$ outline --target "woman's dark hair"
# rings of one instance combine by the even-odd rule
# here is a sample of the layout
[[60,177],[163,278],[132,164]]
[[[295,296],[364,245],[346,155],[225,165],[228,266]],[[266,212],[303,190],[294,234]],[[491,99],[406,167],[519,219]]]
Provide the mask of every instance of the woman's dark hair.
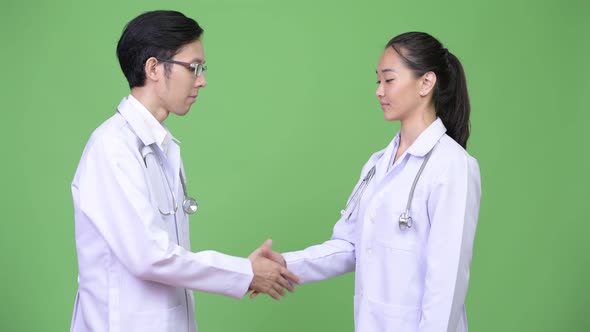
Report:
[[[144,86],[145,82],[145,74],[144,67],[147,60],[151,57],[170,59],[185,45],[199,39],[203,31],[196,21],[176,11],[166,11],[159,10],[144,13],[135,18],[127,24],[118,43],[117,54],[121,68],[131,88]],[[170,64],[166,63],[165,68],[168,72]]]
[[437,79],[434,89],[433,99],[436,115],[440,117],[447,130],[447,134],[465,149],[470,132],[470,106],[465,75],[463,67],[457,57],[448,51],[437,39],[426,33],[420,32],[408,32],[396,36],[387,43],[386,47],[392,47],[401,57],[407,66],[419,77],[428,72],[435,72]]

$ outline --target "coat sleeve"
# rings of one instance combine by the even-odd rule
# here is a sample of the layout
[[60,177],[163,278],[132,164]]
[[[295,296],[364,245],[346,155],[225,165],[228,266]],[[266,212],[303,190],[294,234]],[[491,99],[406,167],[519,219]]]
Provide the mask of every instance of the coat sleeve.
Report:
[[422,304],[422,316],[419,326],[419,332],[456,331],[462,315],[469,281],[469,273],[474,239],[478,217],[481,193],[480,174],[478,165],[475,159],[466,154],[452,162],[439,178],[428,199],[428,211],[431,227],[426,249],[426,256],[425,287]]
[[303,250],[285,253],[283,255],[287,264],[288,269],[299,277],[302,283],[306,283],[324,280],[333,277],[349,272],[353,271],[355,266],[355,246],[351,234],[353,225],[340,219],[335,226],[333,234],[330,240],[318,245],[311,246]]
[[[314,282],[323,280],[337,276],[345,273],[354,271],[356,262],[355,252],[357,224],[357,215],[354,215],[347,221],[342,217],[336,222],[331,239],[321,244],[312,246],[303,250],[286,253],[283,254],[289,270],[296,274],[300,279],[302,283]],[[370,161],[362,168],[361,176],[355,188],[359,186],[364,176],[372,165]]]
[[241,298],[247,291],[253,275],[250,261],[244,258],[234,257],[213,251],[191,252],[169,240],[167,232],[154,226],[162,222],[162,217],[150,200],[149,189],[143,163],[133,149],[120,146],[125,144],[121,140],[108,136],[103,136],[96,139],[85,153],[85,163],[78,176],[77,187],[72,190],[78,194],[79,209],[76,213],[87,219],[100,235],[110,250],[127,270],[138,278],[189,289],[220,294],[237,298]]

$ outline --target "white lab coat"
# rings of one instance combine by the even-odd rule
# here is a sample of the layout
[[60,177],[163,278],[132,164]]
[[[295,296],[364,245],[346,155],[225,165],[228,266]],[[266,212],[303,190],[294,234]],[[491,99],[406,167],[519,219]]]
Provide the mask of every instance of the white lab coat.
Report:
[[[375,164],[376,174],[365,191],[359,206],[348,222],[342,218],[336,223],[331,240],[304,250],[284,254],[289,269],[305,282],[317,281],[355,270],[355,290],[354,303],[355,331],[360,332],[467,332],[467,321],[464,303],[468,286],[470,264],[481,195],[480,174],[477,161],[445,133],[446,129],[438,118],[416,140],[388,171],[399,141],[399,133],[387,148],[372,155],[362,170],[360,182]],[[439,140],[417,184],[410,211],[414,222],[413,227],[404,231],[398,227],[399,216],[404,212],[412,184],[425,156]]]
[[[183,192],[178,171],[183,168],[178,142],[170,140],[166,155],[159,147],[140,113],[148,111],[140,104],[130,102],[131,96],[123,99],[116,113],[93,133],[85,148],[72,184],[75,215],[75,230],[79,272],[77,292],[70,331],[148,332],[153,331],[163,332],[196,331],[192,289],[240,298],[246,293],[253,276],[251,265],[248,259],[230,256],[213,251],[191,252],[190,247],[188,216],[182,209]],[[158,153],[162,158],[164,168],[179,205],[176,215],[164,216],[158,210],[159,205],[165,212],[171,209],[171,191],[158,167],[156,158],[143,158],[150,153]]]

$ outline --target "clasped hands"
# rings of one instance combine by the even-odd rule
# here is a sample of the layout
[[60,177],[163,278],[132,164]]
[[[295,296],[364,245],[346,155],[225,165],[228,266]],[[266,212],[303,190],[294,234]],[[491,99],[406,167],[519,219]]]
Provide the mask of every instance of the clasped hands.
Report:
[[254,275],[248,290],[251,291],[250,298],[254,298],[260,293],[265,293],[278,301],[281,297],[285,295],[285,289],[293,293],[294,289],[293,284],[298,284],[300,279],[286,268],[286,264],[281,254],[271,250],[272,240],[266,240],[263,244],[247,257],[251,262]]

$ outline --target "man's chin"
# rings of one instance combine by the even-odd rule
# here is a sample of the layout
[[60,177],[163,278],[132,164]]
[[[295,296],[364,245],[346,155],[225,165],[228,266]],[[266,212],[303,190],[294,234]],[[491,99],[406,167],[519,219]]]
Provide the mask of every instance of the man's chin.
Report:
[[188,106],[187,108],[180,110],[179,110],[176,112],[173,113],[178,116],[183,116],[190,112],[191,106]]

